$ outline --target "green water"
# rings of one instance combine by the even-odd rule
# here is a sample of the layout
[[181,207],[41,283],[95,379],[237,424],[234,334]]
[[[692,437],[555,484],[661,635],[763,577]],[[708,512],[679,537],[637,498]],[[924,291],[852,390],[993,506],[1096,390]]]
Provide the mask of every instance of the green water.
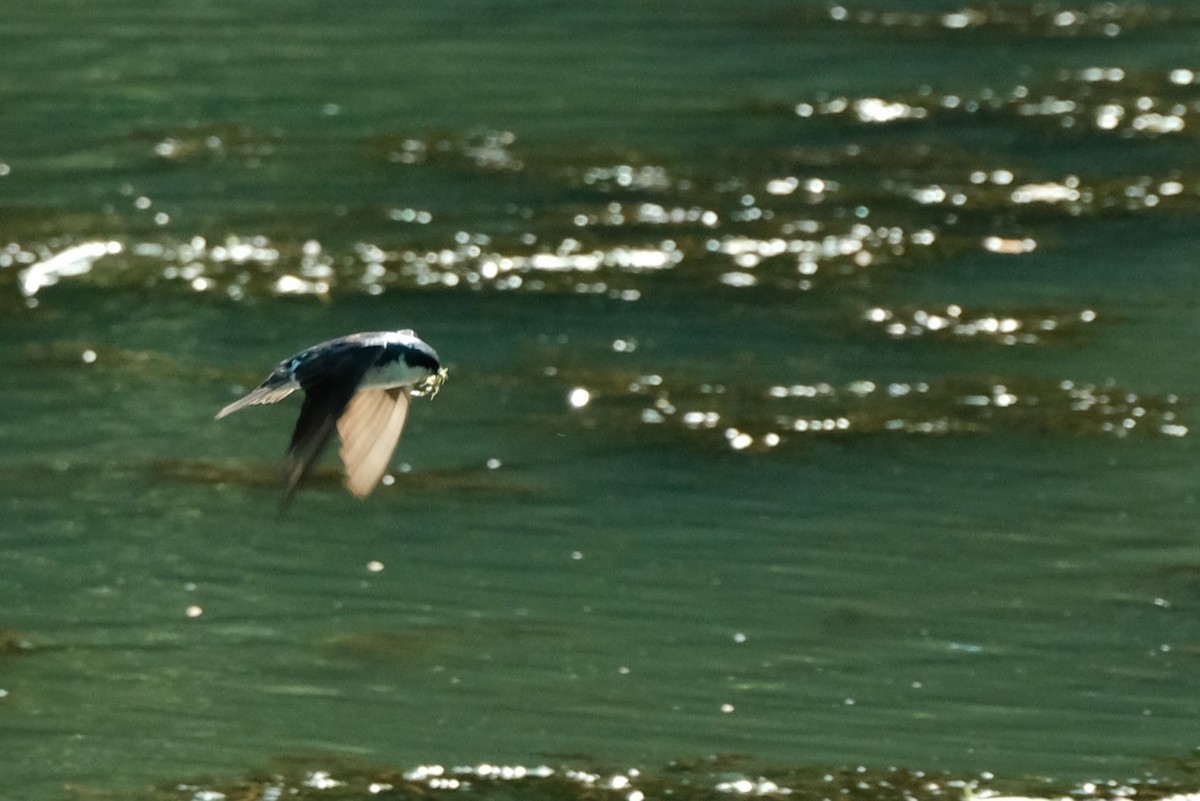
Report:
[[[1083,781],[1152,776],[1194,793],[1200,717],[1200,549],[1196,530],[1200,219],[1200,16],[1189,4],[979,5],[400,3],[76,3],[4,4],[0,54],[0,798],[260,797],[323,792],[320,770],[348,782],[337,797],[444,793],[421,764],[471,777],[478,795],[595,795],[584,775],[656,776],[644,796],[775,793],[735,782],[764,775],[815,801],[849,768],[843,795],[890,798],[904,783],[887,769],[945,773],[945,789],[914,783],[906,797],[962,795],[965,781],[1048,777],[1050,796]],[[361,503],[340,488],[335,461],[278,517],[277,467],[299,404],[249,410],[216,423],[212,415],[291,352],[342,333],[412,327],[441,353],[451,376],[434,402],[416,401],[389,484]],[[492,782],[485,765],[549,766],[545,785]],[[602,782],[604,798],[634,800],[635,776]]]

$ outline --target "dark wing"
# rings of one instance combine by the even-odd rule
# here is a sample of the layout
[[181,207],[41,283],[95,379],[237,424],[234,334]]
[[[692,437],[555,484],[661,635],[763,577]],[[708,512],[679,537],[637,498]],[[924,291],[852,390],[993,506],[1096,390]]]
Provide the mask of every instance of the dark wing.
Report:
[[285,461],[285,492],[282,502],[284,509],[289,504],[304,477],[326,448],[339,419],[349,404],[368,369],[374,364],[382,349],[351,344],[334,347],[296,367],[295,376],[305,393],[305,399],[295,426]]
[[[340,357],[357,350],[374,350],[363,344],[367,340],[380,338],[381,334],[371,333],[349,335],[325,342],[301,352],[279,363],[272,372],[261,384],[246,395],[221,409],[216,415],[217,420],[250,405],[271,404],[284,399],[305,383],[305,375],[318,376],[328,370],[326,366],[332,358],[334,369],[338,365]],[[379,351],[375,350],[376,359]]]
[[364,498],[375,489],[387,468],[403,429],[410,403],[411,391],[407,386],[389,389],[375,389],[360,392],[353,397],[337,422],[337,427],[342,443],[340,455],[346,469],[346,486],[356,497]]

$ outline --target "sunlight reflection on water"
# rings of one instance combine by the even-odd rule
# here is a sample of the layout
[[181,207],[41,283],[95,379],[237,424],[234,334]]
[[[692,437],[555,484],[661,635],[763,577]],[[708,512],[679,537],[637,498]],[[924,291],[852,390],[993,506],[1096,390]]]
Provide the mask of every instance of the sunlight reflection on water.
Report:
[[[169,782],[148,797],[190,799],[471,794],[640,801],[661,796],[1193,800],[1195,626],[1195,217],[1200,212],[1198,14],[1190,6],[1102,2],[1073,4],[912,3],[899,10],[846,4],[631,6],[620,13],[521,3],[484,19],[473,5],[374,4],[267,24],[257,7],[64,8],[62,19],[17,6],[0,36],[13,63],[0,89],[0,339],[4,497],[0,694],[18,767],[37,799],[59,797],[64,778],[99,777],[82,795]],[[411,433],[411,448],[368,504],[341,497],[337,470],[321,470],[295,516],[273,518],[281,416],[232,436],[208,425],[214,405],[293,348],[349,331],[411,325],[432,331],[456,378]],[[197,779],[295,753],[363,755],[383,767],[308,756],[227,782]],[[1166,763],[1192,785],[1150,778]]]

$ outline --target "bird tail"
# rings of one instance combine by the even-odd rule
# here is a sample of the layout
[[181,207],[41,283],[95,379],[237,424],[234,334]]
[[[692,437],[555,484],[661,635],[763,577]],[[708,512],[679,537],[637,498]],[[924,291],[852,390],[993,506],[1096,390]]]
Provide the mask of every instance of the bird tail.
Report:
[[275,403],[285,398],[295,390],[295,386],[260,386],[246,395],[221,409],[214,418],[218,420],[249,405],[259,405]]

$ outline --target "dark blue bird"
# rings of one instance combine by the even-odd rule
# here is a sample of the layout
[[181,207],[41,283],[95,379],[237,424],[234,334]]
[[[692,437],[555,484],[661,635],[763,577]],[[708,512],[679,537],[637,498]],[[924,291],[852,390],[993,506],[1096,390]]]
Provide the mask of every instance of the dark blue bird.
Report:
[[287,507],[306,474],[328,445],[335,428],[341,440],[340,456],[345,468],[347,489],[359,499],[371,494],[380,481],[400,439],[412,396],[434,397],[447,375],[436,352],[410,329],[397,331],[358,333],[323,342],[282,361],[258,387],[216,413],[218,420],[244,407],[278,402],[299,389],[306,394],[285,459],[285,492],[282,504]]

